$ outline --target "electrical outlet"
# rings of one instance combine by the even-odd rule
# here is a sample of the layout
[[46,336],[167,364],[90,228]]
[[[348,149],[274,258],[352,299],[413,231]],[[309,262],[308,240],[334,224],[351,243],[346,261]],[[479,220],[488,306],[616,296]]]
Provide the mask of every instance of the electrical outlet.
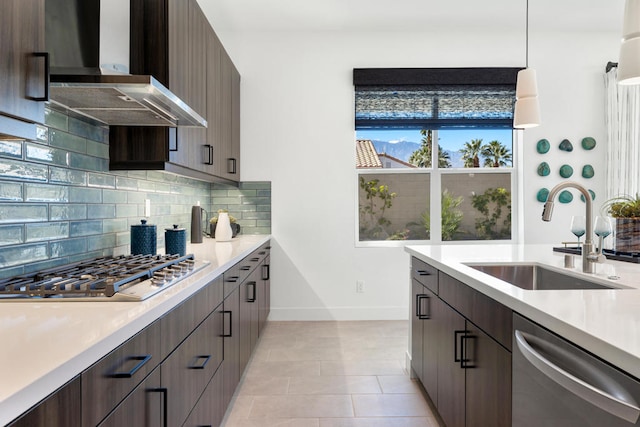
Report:
[[360,280],[356,281],[356,293],[364,293],[365,289],[365,285],[364,281]]

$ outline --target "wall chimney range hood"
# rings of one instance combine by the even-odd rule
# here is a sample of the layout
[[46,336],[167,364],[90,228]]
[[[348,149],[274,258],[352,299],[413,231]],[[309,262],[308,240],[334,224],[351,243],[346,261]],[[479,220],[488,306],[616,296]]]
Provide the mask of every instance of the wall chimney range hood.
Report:
[[107,125],[128,126],[206,127],[208,122],[153,76],[129,74],[129,13],[130,9],[129,0],[49,0],[45,3],[46,19],[46,47],[51,57],[50,102]]

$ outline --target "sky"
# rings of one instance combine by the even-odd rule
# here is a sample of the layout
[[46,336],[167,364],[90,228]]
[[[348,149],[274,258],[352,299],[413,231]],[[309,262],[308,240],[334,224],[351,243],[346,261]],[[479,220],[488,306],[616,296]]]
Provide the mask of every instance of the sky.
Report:
[[[472,139],[482,139],[484,143],[497,140],[511,149],[512,145],[512,129],[469,129],[467,130],[459,130],[439,131],[439,142],[444,150],[456,151],[463,147],[465,142],[469,142]],[[392,130],[357,130],[356,135],[357,139],[365,139],[387,141],[393,142],[408,141],[419,143],[422,138],[419,130],[413,129],[396,129]]]

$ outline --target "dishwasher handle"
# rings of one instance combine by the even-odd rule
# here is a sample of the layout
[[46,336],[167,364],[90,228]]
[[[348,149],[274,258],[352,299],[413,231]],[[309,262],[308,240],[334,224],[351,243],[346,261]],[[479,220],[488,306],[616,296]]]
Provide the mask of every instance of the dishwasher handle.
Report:
[[631,403],[627,402],[591,385],[554,364],[537,351],[530,345],[522,332],[516,329],[515,334],[516,343],[523,356],[536,368],[546,376],[572,393],[595,406],[611,414],[629,422],[635,424],[640,416],[640,409],[635,402]]

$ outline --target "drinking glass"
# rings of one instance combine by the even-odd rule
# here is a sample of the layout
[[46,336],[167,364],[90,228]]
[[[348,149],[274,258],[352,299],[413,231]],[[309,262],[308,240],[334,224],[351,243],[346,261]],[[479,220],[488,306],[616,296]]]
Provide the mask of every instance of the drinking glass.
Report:
[[585,218],[584,216],[573,216],[571,220],[571,231],[578,239],[578,244],[580,244],[580,238],[584,235],[586,231]]
[[608,237],[612,232],[612,225],[609,217],[603,216],[597,216],[595,221],[594,232],[597,236],[604,238]]

